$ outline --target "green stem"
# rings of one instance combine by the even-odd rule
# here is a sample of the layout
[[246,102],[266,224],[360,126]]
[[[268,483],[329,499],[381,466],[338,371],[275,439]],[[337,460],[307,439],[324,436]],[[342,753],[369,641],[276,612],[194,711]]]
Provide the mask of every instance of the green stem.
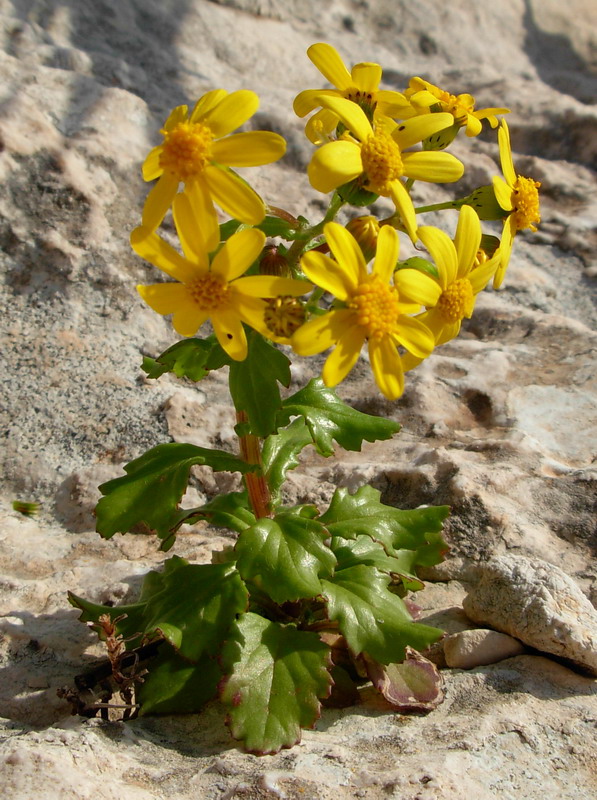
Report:
[[322,234],[324,226],[327,222],[333,221],[340,209],[345,204],[337,192],[333,193],[328,209],[322,221],[316,225],[306,229],[304,237],[299,240],[295,240],[288,250],[285,256],[291,269],[293,272],[302,254],[313,239]]
[[415,213],[422,213],[430,211],[434,211],[446,209],[452,209],[460,207],[459,201],[447,201],[447,202],[428,205],[415,208]]

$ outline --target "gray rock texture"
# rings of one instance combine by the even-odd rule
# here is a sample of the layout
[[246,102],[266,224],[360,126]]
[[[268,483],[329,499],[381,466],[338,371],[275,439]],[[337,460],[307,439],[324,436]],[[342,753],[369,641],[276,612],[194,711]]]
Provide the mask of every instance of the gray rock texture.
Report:
[[481,629],[468,630],[445,637],[442,642],[446,665],[451,668],[468,669],[484,665],[492,664],[523,653],[525,649],[521,642],[508,635],[491,630]]
[[[232,450],[235,446],[225,375],[212,375],[197,388],[169,376],[149,382],[140,370],[142,355],[158,355],[176,339],[169,323],[144,305],[133,287],[156,280],[157,271],[133,254],[127,242],[147,191],[139,169],[170,109],[215,88],[256,90],[262,105],[248,127],[276,130],[288,139],[288,154],[279,164],[251,170],[250,181],[268,202],[317,221],[324,203],[304,176],[312,149],[291,109],[296,93],[325,83],[304,53],[311,42],[329,41],[349,64],[374,60],[384,67],[384,88],[401,90],[415,74],[457,92],[472,92],[479,107],[507,105],[516,169],[541,181],[542,220],[537,233],[520,233],[502,291],[483,293],[464,331],[408,376],[406,394],[394,404],[380,398],[364,359],[338,393],[360,410],[387,415],[403,425],[397,438],[327,461],[309,452],[286,489],[288,501],[326,503],[336,486],[374,485],[388,502],[408,509],[424,503],[450,504],[450,558],[426,574],[434,581],[416,599],[424,620],[456,633],[469,627],[461,601],[477,580],[477,565],[510,554],[556,564],[597,601],[595,517],[597,253],[597,11],[593,0],[501,0],[495,2],[408,0],[226,0],[0,0],[0,500],[0,717],[0,768],[4,796],[17,800],[252,798],[451,800],[461,797],[571,800],[597,795],[595,757],[596,682],[547,658],[527,654],[469,672],[446,672],[446,701],[427,717],[396,715],[365,689],[357,708],[326,712],[298,748],[261,759],[236,751],[214,706],[198,717],[142,719],[127,725],[75,719],[55,692],[105,653],[66,601],[68,589],[97,602],[134,600],[144,574],[164,561],[150,536],[119,536],[104,542],[92,529],[96,487],[154,444],[175,440]],[[499,171],[495,135],[458,138],[454,151],[466,164],[463,195]],[[183,530],[175,554],[205,563],[233,537],[202,524]],[[237,478],[198,470],[185,503],[189,507],[233,486]],[[451,189],[416,183],[417,205],[452,198]],[[40,516],[28,519],[11,510],[15,499],[41,502]],[[295,363],[292,391],[304,383],[322,363]],[[427,214],[424,221],[454,231],[455,214]]]
[[597,676],[597,611],[571,578],[558,567],[541,560],[512,555],[503,555],[478,568],[478,580],[463,601],[464,611],[474,622],[491,626],[520,640],[531,647],[570,660]]

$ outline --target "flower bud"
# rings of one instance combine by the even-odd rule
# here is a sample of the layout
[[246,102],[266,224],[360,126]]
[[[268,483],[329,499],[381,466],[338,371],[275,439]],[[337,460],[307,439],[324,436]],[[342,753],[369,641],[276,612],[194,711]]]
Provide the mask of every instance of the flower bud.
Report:
[[260,264],[260,274],[281,277],[290,277],[290,271],[286,258],[278,252],[277,246],[273,245],[267,245],[264,249]]
[[470,206],[474,209],[481,220],[497,220],[502,219],[510,213],[501,208],[496,198],[493,185],[487,185],[476,188],[471,194],[459,201],[461,205],[465,204]]
[[352,219],[347,223],[346,228],[357,241],[364,255],[367,262],[373,258],[376,252],[377,243],[380,227],[376,218],[370,215],[363,215]]

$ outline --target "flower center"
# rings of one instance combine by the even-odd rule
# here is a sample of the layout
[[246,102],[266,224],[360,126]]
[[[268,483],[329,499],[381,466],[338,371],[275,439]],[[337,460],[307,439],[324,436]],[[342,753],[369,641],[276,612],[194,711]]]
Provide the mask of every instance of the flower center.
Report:
[[202,311],[213,311],[220,310],[226,303],[229,298],[230,287],[229,283],[219,276],[209,272],[205,277],[198,278],[186,286],[192,299],[199,307]]
[[536,226],[540,221],[539,196],[538,189],[541,185],[540,182],[518,175],[513,188],[512,200],[514,208],[513,212],[516,228],[518,230],[529,228],[533,231],[537,230]]
[[355,310],[357,324],[365,328],[367,338],[381,339],[385,336],[391,334],[395,331],[399,312],[398,304],[399,300],[396,288],[380,282],[377,275],[373,275],[368,282],[360,284],[348,302],[348,307]]
[[363,167],[367,182],[366,187],[376,194],[388,196],[390,192],[389,184],[400,177],[403,173],[403,167],[400,149],[394,140],[384,132],[378,131],[367,139],[362,145],[361,152]]
[[472,313],[474,301],[474,295],[472,286],[470,282],[467,278],[461,278],[452,283],[442,292],[437,305],[438,309],[446,321],[452,323],[460,321],[464,317],[469,317]]
[[213,134],[209,127],[199,123],[192,123],[185,121],[178,124],[170,131],[161,130],[165,138],[160,156],[160,165],[164,171],[170,172],[177,176],[184,181],[197,175],[207,166],[211,159],[211,145],[213,138]]
[[352,87],[344,91],[343,96],[347,99],[355,103],[363,110],[370,121],[372,121],[374,112],[377,104],[375,93],[361,91],[355,87]]
[[304,307],[296,298],[287,295],[273,298],[266,301],[266,308],[264,312],[264,321],[267,328],[276,336],[289,338],[304,322],[306,316]]

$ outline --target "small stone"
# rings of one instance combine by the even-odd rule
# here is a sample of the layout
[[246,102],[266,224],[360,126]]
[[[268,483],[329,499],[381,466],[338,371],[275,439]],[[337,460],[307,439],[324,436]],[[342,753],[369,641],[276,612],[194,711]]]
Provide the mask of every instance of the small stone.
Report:
[[448,636],[443,640],[445,660],[448,667],[463,669],[471,669],[478,666],[492,664],[525,652],[525,647],[521,642],[506,634],[491,630],[482,629],[464,631]]
[[486,625],[515,637],[527,645],[543,652],[567,659],[597,676],[597,611],[571,578],[558,567],[539,559],[508,555],[492,559],[479,568],[479,581],[463,601],[463,607],[468,617],[476,623]]

